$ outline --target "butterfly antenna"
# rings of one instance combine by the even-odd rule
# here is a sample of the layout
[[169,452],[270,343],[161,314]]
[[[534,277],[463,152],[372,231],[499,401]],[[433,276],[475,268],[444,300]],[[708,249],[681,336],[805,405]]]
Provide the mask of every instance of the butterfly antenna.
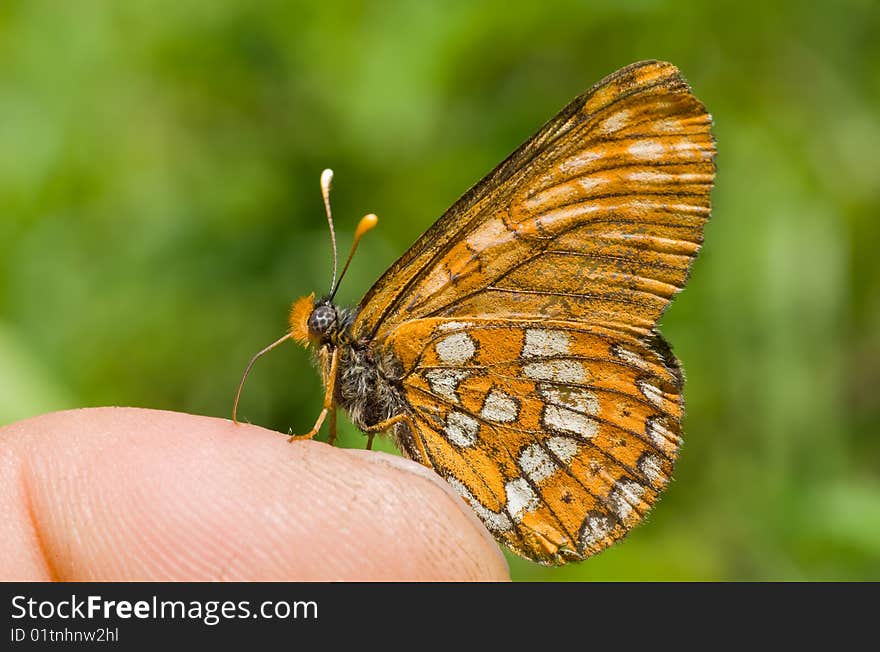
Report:
[[332,288],[336,287],[337,271],[338,262],[336,238],[329,197],[333,176],[333,171],[328,168],[322,172],[320,180],[323,199],[330,232],[333,257],[333,274],[330,286]]
[[329,299],[333,299],[354,255],[360,240],[364,234],[376,226],[378,222],[378,217],[374,214],[367,214],[360,220],[356,229],[352,246],[345,264],[337,282],[333,287]]
[[240,382],[236,393],[232,410],[232,420],[234,424],[238,425],[237,414],[237,410],[241,393],[246,379],[257,359],[292,337],[292,333],[288,333],[253,356],[246,368]]

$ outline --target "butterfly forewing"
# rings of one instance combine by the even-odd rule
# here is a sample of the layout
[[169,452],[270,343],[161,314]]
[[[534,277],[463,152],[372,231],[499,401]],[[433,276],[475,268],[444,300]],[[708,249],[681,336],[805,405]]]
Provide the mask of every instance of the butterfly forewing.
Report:
[[684,286],[690,264],[702,241],[702,228],[709,215],[709,198],[714,172],[714,146],[710,131],[711,119],[673,65],[650,61],[620,70],[574,101],[536,135],[454,205],[372,288],[362,303],[354,333],[380,340],[404,320],[430,316],[474,315],[508,317],[543,317],[605,323],[648,334],[674,294]]
[[397,439],[406,454],[435,469],[460,493],[499,540],[521,555],[543,563],[562,563],[601,551],[639,522],[668,482],[681,439],[682,382],[678,364],[655,327],[660,316],[687,279],[689,267],[700,246],[715,169],[711,119],[673,65],[661,62],[642,62],[618,71],[572,102],[534,136],[465,195],[383,275],[361,302],[352,330],[355,341],[367,343],[375,359],[392,360],[409,422],[397,427]]

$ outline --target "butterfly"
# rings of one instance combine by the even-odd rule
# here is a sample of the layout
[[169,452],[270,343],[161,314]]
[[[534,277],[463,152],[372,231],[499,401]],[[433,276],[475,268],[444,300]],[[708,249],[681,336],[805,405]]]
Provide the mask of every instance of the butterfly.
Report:
[[674,65],[644,60],[613,73],[576,98],[454,204],[377,281],[354,309],[337,306],[332,301],[361,236],[377,223],[374,214],[362,218],[343,274],[336,278],[336,248],[329,202],[330,171],[321,176],[334,253],[333,289],[326,297],[304,296],[291,306],[288,334],[253,357],[244,376],[260,355],[289,338],[313,349],[326,392],[322,410],[313,429],[290,440],[314,438],[328,415],[333,443],[336,408],[343,408],[372,444],[374,433],[388,432],[404,455],[434,470],[456,490],[498,540],[519,555],[548,566],[584,559],[605,549],[639,523],[668,484],[681,442],[683,375],[678,361],[656,328],[659,318],[688,279],[690,266],[701,247],[715,171],[711,118]]

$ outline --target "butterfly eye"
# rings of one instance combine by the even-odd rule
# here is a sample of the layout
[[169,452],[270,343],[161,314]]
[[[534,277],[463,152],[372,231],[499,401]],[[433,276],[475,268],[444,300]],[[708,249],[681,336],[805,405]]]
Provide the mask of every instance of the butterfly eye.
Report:
[[311,335],[315,337],[322,337],[328,335],[335,327],[337,319],[336,312],[332,306],[326,305],[320,305],[313,310],[308,320],[308,328]]

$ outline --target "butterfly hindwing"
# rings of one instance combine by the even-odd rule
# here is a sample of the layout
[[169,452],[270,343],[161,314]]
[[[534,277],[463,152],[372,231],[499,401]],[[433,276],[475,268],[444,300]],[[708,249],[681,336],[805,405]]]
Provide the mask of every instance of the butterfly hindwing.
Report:
[[[670,477],[680,440],[681,382],[677,368],[668,356],[627,333],[570,322],[537,322],[483,319],[423,319],[403,323],[385,345],[402,364],[400,381],[429,460],[423,460],[450,483],[473,508],[494,535],[520,554],[544,563],[558,563],[587,556],[605,548],[640,521]],[[416,448],[402,441],[403,450]]]

